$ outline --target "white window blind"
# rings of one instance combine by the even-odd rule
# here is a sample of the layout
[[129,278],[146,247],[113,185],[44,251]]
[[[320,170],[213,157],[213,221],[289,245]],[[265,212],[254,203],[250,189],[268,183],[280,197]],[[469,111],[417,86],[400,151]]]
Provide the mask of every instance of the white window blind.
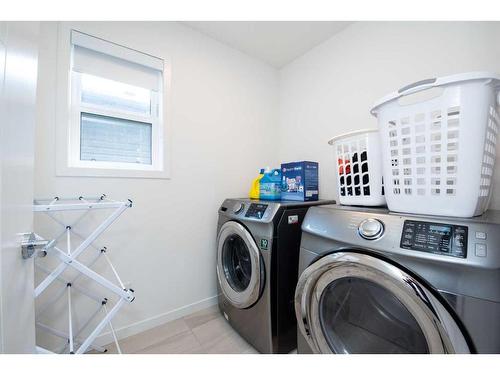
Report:
[[162,125],[163,113],[162,99],[163,95],[163,78],[164,60],[96,37],[94,37],[71,29],[71,119],[69,135],[69,167],[132,170],[162,171],[164,166],[164,142]]
[[71,42],[73,46],[73,56],[72,67],[73,71],[102,77],[116,81],[157,91],[162,90],[159,86],[160,78],[164,67],[164,63],[162,59],[110,42],[73,30],[71,32]]

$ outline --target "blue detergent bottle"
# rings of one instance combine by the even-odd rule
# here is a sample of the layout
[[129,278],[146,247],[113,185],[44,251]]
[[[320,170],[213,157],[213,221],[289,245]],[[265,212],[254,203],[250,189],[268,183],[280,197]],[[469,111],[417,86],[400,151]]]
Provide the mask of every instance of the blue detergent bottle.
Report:
[[281,169],[275,169],[271,170],[268,166],[265,171],[263,176],[260,181],[260,200],[281,200]]

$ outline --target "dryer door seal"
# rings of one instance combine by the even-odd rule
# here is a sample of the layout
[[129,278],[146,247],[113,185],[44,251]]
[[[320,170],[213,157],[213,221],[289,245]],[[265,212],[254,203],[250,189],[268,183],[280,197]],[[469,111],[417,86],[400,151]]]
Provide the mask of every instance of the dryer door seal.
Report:
[[299,329],[314,352],[320,353],[471,353],[466,340],[458,325],[446,308],[426,286],[398,267],[379,258],[364,254],[346,251],[331,254],[315,262],[302,273],[297,286],[295,298],[295,306]]
[[260,252],[256,244],[248,230],[240,224],[233,221],[229,221],[222,226],[218,235],[217,246],[217,271],[218,281],[223,294],[233,306],[243,309],[252,306],[258,299],[263,285]]

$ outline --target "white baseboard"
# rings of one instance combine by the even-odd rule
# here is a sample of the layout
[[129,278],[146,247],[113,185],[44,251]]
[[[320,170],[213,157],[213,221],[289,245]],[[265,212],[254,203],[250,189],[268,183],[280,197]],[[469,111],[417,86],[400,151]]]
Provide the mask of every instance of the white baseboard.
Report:
[[[176,309],[163,313],[123,327],[118,328],[114,327],[118,338],[121,339],[140,333],[171,321],[193,313],[203,309],[217,304],[218,295],[216,295]],[[94,344],[102,346],[112,343],[114,341],[110,332],[106,332],[96,338]]]

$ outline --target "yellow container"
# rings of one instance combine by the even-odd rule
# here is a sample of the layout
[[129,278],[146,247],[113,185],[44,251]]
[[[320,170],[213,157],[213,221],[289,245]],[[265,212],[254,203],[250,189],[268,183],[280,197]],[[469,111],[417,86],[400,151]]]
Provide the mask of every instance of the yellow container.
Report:
[[249,194],[249,198],[252,199],[259,199],[260,195],[260,181],[264,175],[264,169],[261,169],[260,172],[259,176],[253,180]]

